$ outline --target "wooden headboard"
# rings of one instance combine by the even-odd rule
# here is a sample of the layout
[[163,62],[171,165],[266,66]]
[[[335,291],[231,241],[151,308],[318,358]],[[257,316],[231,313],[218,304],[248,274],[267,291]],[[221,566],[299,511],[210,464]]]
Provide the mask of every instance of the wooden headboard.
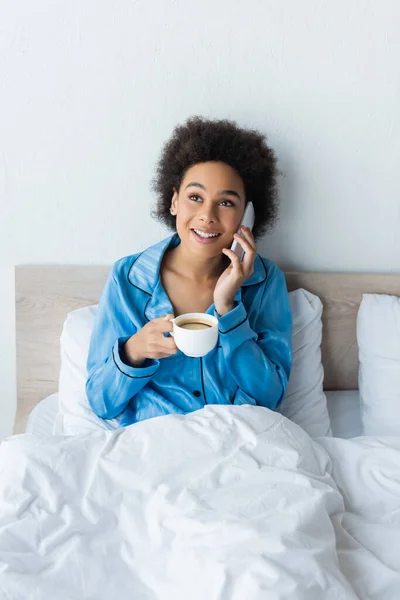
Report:
[[[45,397],[57,391],[60,363],[59,340],[63,323],[68,312],[81,307],[97,303],[111,267],[95,266],[17,266],[16,271],[16,331],[17,353],[17,411],[14,432],[24,432],[27,418],[34,405]],[[381,275],[325,273],[287,272],[286,278],[289,291],[300,288],[306,289],[320,297],[324,305],[322,357],[325,372],[324,389],[329,390],[358,389],[358,352],[356,337],[356,316],[363,292],[400,295],[400,275]]]

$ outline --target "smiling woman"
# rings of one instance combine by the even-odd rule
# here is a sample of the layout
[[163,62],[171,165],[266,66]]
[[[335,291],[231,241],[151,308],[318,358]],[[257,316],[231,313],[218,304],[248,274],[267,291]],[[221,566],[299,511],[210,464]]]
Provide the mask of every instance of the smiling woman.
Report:
[[172,135],[163,148],[156,170],[156,175],[152,182],[152,187],[159,199],[152,213],[155,218],[167,225],[170,229],[175,230],[175,220],[169,211],[172,190],[181,190],[184,177],[186,184],[197,183],[198,189],[205,192],[204,183],[195,179],[185,178],[189,169],[193,166],[208,162],[221,163],[230,166],[239,183],[242,193],[236,187],[218,190],[228,200],[252,200],[255,210],[256,218],[253,230],[254,238],[258,238],[275,224],[278,208],[277,170],[275,152],[266,144],[266,136],[256,130],[240,128],[235,122],[227,120],[210,120],[198,117],[192,117],[183,124],[176,127]]
[[[170,212],[176,219],[176,227],[181,243],[177,247],[166,251],[162,265],[161,274],[164,287],[176,312],[181,313],[193,311],[205,312],[214,299],[216,311],[222,316],[233,308],[233,299],[237,290],[252,271],[255,254],[255,244],[251,232],[242,231],[241,244],[247,243],[251,245],[242,264],[232,255],[234,259],[229,269],[229,250],[243,215],[246,202],[246,197],[244,183],[239,174],[228,164],[215,161],[207,161],[190,167],[185,173],[178,192],[175,188],[171,203]],[[244,270],[240,277],[235,277],[234,268]]]
[[[261,133],[240,128],[233,122],[225,120],[215,121],[195,117],[176,127],[171,138],[163,148],[153,184],[159,200],[152,214],[176,232],[172,236],[139,254],[120,259],[114,266],[102,295],[89,350],[87,392],[92,409],[101,418],[113,418],[122,413],[121,426],[172,412],[183,414],[202,408],[206,404],[255,404],[276,410],[284,397],[291,366],[291,317],[285,280],[277,266],[257,254],[255,239],[275,223],[277,212],[276,158]],[[203,358],[191,358],[178,351],[173,336],[171,318],[186,313],[207,313],[219,318],[219,344]],[[254,204],[255,220],[253,232],[247,227],[239,228],[248,201]],[[230,248],[235,238],[246,253],[242,261]]]

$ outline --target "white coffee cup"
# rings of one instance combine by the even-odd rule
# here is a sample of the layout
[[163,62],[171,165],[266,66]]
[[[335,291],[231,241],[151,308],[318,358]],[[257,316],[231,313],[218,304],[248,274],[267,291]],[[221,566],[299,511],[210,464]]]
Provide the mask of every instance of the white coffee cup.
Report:
[[173,332],[170,334],[174,337],[176,345],[184,354],[190,357],[200,357],[204,356],[214,348],[217,343],[218,337],[218,319],[215,317],[206,313],[185,313],[171,320],[173,324]]

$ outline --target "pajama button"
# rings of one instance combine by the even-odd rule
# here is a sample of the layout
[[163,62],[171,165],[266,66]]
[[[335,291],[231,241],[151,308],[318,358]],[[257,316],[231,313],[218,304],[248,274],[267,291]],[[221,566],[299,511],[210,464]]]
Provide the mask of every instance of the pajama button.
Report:
[[197,397],[199,397],[201,394],[201,392],[197,390],[193,391],[193,394]]

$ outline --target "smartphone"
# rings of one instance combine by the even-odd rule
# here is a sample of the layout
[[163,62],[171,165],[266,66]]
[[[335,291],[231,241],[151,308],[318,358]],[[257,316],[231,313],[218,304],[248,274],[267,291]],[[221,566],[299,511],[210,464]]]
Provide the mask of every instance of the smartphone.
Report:
[[[244,226],[249,227],[252,231],[254,224],[255,218],[255,214],[253,204],[250,200],[246,206],[244,214],[237,233],[240,233],[240,226]],[[232,244],[231,248],[239,257],[242,262],[245,253],[243,249],[239,243],[235,239]]]

